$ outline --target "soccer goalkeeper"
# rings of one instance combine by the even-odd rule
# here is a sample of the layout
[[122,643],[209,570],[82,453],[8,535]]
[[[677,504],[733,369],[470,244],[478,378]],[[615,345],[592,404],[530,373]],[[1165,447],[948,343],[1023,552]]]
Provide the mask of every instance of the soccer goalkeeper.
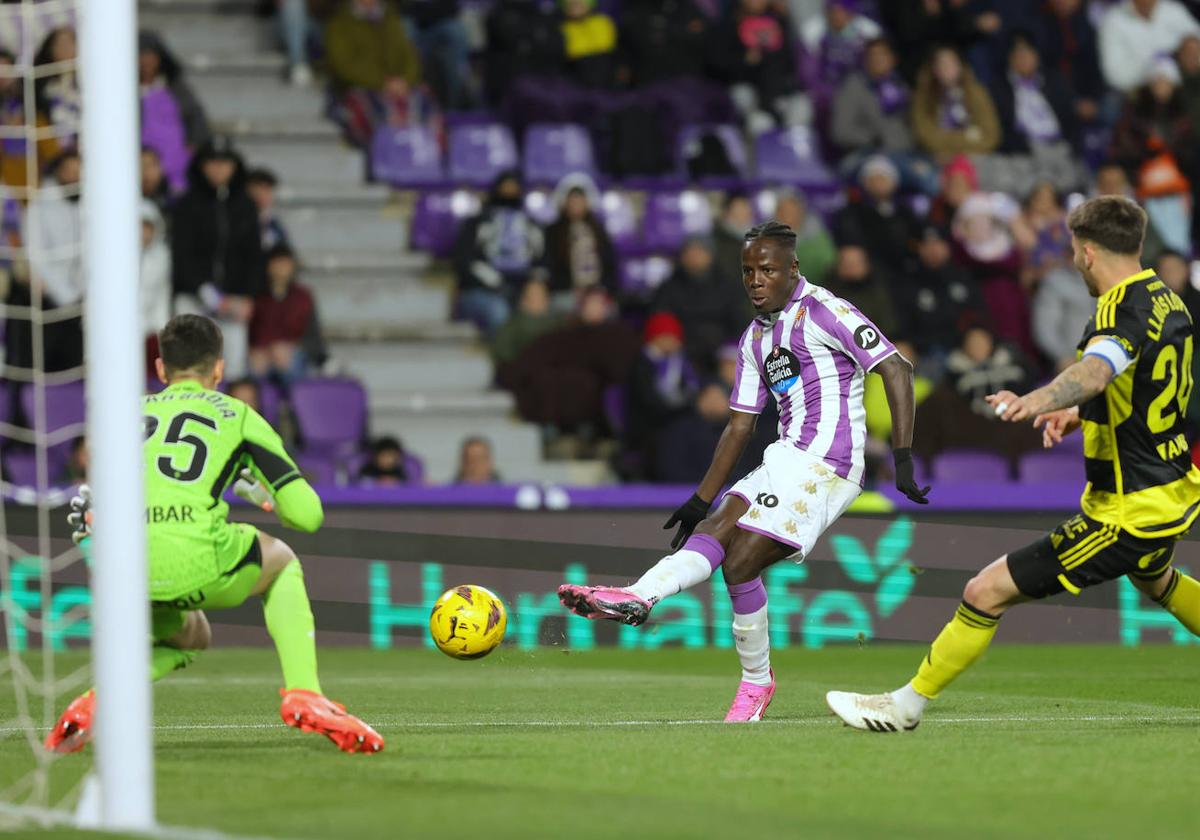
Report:
[[[159,394],[144,397],[144,464],[152,636],[151,676],[155,681],[189,664],[212,640],[204,610],[234,608],[254,595],[261,596],[266,626],[275,644],[283,670],[281,715],[286,725],[325,735],[344,751],[373,753],[383,749],[383,739],[370,727],[322,695],[317,673],[314,622],[299,560],[285,543],[244,523],[229,523],[223,494],[229,486],[264,509],[273,510],[285,526],[306,532],[316,531],[324,521],[321,501],[287,454],[278,435],[261,416],[238,400],[215,391],[224,371],[222,334],[215,323],[199,315],[174,317],[161,332],[158,374],[168,387]],[[72,702],[44,742],[47,750],[76,752],[90,740],[96,693],[91,689]],[[72,517],[78,539],[86,540],[90,530],[90,501],[85,493]]]

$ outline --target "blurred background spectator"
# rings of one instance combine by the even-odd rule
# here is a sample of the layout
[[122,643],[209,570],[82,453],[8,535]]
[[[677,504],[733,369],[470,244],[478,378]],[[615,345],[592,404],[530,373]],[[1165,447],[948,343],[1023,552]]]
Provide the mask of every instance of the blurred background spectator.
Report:
[[184,78],[181,66],[156,33],[144,30],[138,34],[138,65],[141,111],[141,140],[143,147],[154,149],[158,154],[160,165],[172,192],[180,192],[186,187],[187,167],[191,153],[207,139],[209,130],[204,110]]
[[884,273],[884,269],[873,263],[868,251],[859,244],[847,244],[838,249],[837,260],[832,271],[821,284],[834,294],[855,306],[886,335],[900,337],[898,320],[893,299],[890,280]]
[[258,224],[260,235],[260,245],[263,251],[267,252],[281,244],[289,244],[289,236],[276,208],[276,189],[279,181],[271,170],[259,167],[251,170],[246,175],[246,190],[257,209]]
[[893,271],[903,271],[912,257],[912,245],[920,226],[914,213],[899,200],[899,173],[895,165],[885,155],[873,155],[864,162],[858,173],[859,189],[848,204],[835,215],[833,226],[834,237],[839,245],[853,244],[862,246],[873,257],[877,264],[887,266]]
[[545,283],[538,279],[531,279],[523,286],[516,310],[496,333],[491,342],[492,355],[498,370],[518,357],[527,346],[540,336],[560,326],[564,316],[552,311],[550,294]]
[[659,312],[648,317],[643,332],[643,346],[631,370],[627,389],[626,428],[625,446],[630,451],[638,454],[641,465],[650,466],[655,452],[664,441],[663,430],[676,417],[689,410],[701,382],[684,349],[684,328],[677,317],[667,312]]
[[553,295],[554,308],[561,312],[573,311],[576,297],[581,290],[598,285],[615,295],[617,288],[616,252],[607,232],[595,213],[599,200],[599,193],[593,181],[587,175],[573,174],[563,178],[555,189],[554,202],[559,210],[558,218],[545,230],[545,255],[549,287]]
[[742,279],[742,253],[745,243],[745,232],[755,224],[754,208],[750,198],[742,192],[730,192],[724,199],[721,215],[717,221],[713,233],[714,258],[715,268],[719,277],[727,283]]
[[[780,222],[789,226],[797,233],[796,256],[800,273],[804,276],[818,282],[827,275],[836,262],[836,246],[821,216],[810,210],[807,200],[801,193],[787,190],[777,193],[774,217]],[[740,278],[740,255],[738,274]]]
[[[0,178],[5,186],[18,187],[36,184],[37,174],[58,155],[59,143],[53,136],[41,136],[32,143],[19,136],[10,136],[0,143]],[[0,124],[9,130],[25,128],[28,117],[23,79],[15,75],[0,75]],[[15,62],[14,55],[6,49],[0,47],[0,70],[11,70]],[[49,128],[49,121],[39,108],[36,113],[35,125],[40,130]],[[35,177],[30,178],[31,170]]]
[[380,486],[404,484],[410,481],[405,462],[405,453],[401,442],[395,436],[384,436],[371,441],[369,459],[360,470],[358,477],[361,481]]
[[256,380],[252,378],[247,377],[231,381],[228,386],[228,395],[240,400],[256,411],[261,412],[261,390]]
[[962,332],[970,323],[977,323],[986,318],[986,306],[975,280],[963,266],[952,259],[951,246],[943,232],[935,226],[926,226],[916,245],[916,260],[904,274],[897,285],[894,296],[901,335],[909,337],[912,355],[904,353],[910,361],[917,361],[917,350],[934,371],[940,372],[946,356],[958,346]]
[[38,109],[48,120],[60,145],[72,147],[76,145],[81,109],[81,98],[74,61],[77,57],[77,46],[74,26],[60,26],[47,34],[34,58],[34,66],[40,70],[34,86]]
[[914,134],[921,147],[937,160],[943,161],[958,153],[986,153],[995,150],[1000,140],[1000,128],[994,105],[986,89],[976,78],[972,70],[964,65],[961,57],[954,47],[942,46],[934,50],[918,74],[913,101],[912,118]]
[[412,38],[420,52],[426,72],[439,102],[449,110],[470,110],[478,101],[470,66],[471,47],[468,32],[460,16],[461,4],[458,0],[406,0],[401,7]]
[[491,443],[487,438],[479,436],[465,438],[461,445],[459,464],[454,480],[456,484],[478,485],[498,483],[502,480],[495,467]]
[[[79,192],[81,165],[78,151],[68,150],[59,155],[48,167],[41,187],[28,207],[26,238],[29,255],[31,282],[41,287],[43,309],[78,307],[82,304],[86,285],[82,259],[78,245],[82,232]],[[83,361],[82,313],[50,322],[43,327],[44,346],[44,370],[59,371],[79,367]]]
[[263,290],[254,301],[252,317],[249,324],[249,363],[253,374],[286,384],[305,375],[310,365],[302,346],[305,336],[309,333],[315,310],[314,299],[309,289],[297,281],[298,259],[287,243],[279,243],[266,254],[266,279]]
[[142,198],[151,201],[161,213],[166,213],[172,201],[173,197],[171,188],[165,177],[157,150],[147,147],[142,147],[139,158],[140,170],[140,186]]
[[1177,0],[1120,0],[1104,15],[1099,34],[1099,48],[1103,74],[1110,87],[1122,93],[1129,93],[1147,78],[1156,59],[1174,52],[1183,38],[1188,35],[1200,34],[1200,27],[1185,6]]
[[139,288],[142,319],[142,330],[146,346],[146,365],[148,379],[154,377],[156,372],[154,362],[158,355],[157,333],[169,321],[171,310],[171,254],[166,239],[165,223],[162,214],[152,201],[143,198],[141,205],[141,255]]

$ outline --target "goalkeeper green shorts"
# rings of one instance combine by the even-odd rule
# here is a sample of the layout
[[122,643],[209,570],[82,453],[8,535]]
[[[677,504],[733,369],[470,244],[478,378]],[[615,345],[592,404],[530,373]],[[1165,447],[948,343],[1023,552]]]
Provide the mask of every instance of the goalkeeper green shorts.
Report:
[[262,570],[262,555],[256,529],[247,525],[236,526],[251,536],[249,545],[241,560],[211,583],[181,597],[167,601],[152,601],[151,629],[153,641],[163,641],[175,636],[184,626],[184,612],[195,610],[235,608],[245,602],[259,580]]

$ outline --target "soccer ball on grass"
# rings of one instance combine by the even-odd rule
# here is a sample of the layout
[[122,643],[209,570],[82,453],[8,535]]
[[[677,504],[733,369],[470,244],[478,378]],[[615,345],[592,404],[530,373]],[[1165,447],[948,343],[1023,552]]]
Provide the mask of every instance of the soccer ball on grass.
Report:
[[430,634],[438,648],[447,655],[459,659],[478,659],[490,653],[504,637],[507,620],[505,606],[496,595],[484,587],[472,585],[461,585],[448,590],[440,596],[435,603],[430,616]]

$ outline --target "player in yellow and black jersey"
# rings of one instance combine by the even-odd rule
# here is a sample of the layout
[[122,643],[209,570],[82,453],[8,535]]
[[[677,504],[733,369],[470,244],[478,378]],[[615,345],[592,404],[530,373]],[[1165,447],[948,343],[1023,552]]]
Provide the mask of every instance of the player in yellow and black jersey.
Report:
[[1098,303],[1079,345],[1079,359],[1047,385],[1021,397],[1006,390],[987,398],[1000,418],[1013,422],[1032,420],[1043,432],[1046,447],[1059,443],[1065,435],[1082,427],[1087,481],[1079,512],[1041,539],[990,564],[966,585],[963,601],[908,684],[889,694],[867,695],[834,691],[827,694],[827,703],[846,723],[861,729],[884,732],[916,728],[928,700],[935,697],[985,651],[1003,614],[1018,603],[1067,592],[1077,595],[1086,587],[1128,575],[1135,586],[1170,612],[1188,629],[1200,636],[1200,582],[1171,567],[1175,542],[1188,531],[1200,512],[1200,471],[1193,467],[1184,433],[1184,414],[1192,389],[1193,323],[1182,301],[1150,270],[1142,270],[1140,259],[1147,214],[1130,199],[1110,196],[1085,201],[1068,216],[1075,265]]

